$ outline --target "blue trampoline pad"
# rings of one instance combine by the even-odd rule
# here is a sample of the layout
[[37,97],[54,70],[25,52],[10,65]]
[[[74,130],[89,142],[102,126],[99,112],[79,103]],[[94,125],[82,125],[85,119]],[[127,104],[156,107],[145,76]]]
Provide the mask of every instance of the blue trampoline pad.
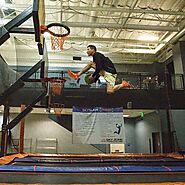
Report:
[[17,166],[7,165],[3,165],[1,166],[0,167],[0,171],[4,171],[23,172],[51,172],[70,173],[97,173],[104,173],[129,172],[127,173],[132,172],[185,172],[185,166],[133,166],[135,165],[129,166],[119,166],[99,167],[56,167],[36,166]]

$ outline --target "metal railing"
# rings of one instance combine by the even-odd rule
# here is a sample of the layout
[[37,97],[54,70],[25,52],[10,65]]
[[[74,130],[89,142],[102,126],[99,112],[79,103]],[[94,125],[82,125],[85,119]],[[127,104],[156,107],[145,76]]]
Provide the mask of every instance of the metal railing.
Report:
[[[185,90],[184,75],[182,74],[175,74],[171,75],[167,74],[160,74],[154,73],[156,74],[146,73],[124,72],[121,73],[118,73],[117,79],[116,83],[118,84],[122,82],[122,80],[125,80],[129,82],[133,85],[133,89],[144,89],[148,90],[153,89],[162,89],[166,87],[166,84],[170,90]],[[106,82],[103,78],[99,78],[99,80],[95,83],[90,86],[85,83],[84,78],[85,75],[82,75],[79,80],[75,80],[71,79],[70,78],[66,70],[60,71],[55,70],[52,70],[48,71],[48,77],[61,77],[61,73],[63,76],[68,78],[68,79],[65,83],[65,88],[79,88],[82,86],[87,86],[90,88],[103,88],[106,86]],[[35,72],[32,78],[39,78],[39,72]],[[20,71],[18,72],[22,72],[24,71]]]

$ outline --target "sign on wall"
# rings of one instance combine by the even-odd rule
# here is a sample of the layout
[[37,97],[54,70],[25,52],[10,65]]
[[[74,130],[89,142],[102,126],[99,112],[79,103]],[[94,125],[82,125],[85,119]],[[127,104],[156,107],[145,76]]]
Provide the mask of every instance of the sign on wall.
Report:
[[116,108],[105,108],[99,107],[91,108],[73,107],[72,122],[73,143],[94,144],[115,144],[124,143],[124,124],[123,113],[123,109],[122,107]]

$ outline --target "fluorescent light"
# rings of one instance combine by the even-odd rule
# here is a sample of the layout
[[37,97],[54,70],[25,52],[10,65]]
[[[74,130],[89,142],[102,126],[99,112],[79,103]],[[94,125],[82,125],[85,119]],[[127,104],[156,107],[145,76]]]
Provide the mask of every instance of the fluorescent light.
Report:
[[130,115],[124,114],[123,117],[130,117]]
[[1,7],[5,5],[5,0],[0,0],[0,5]]
[[155,50],[153,49],[124,49],[124,51],[135,53],[142,53],[155,54]]
[[147,41],[158,41],[159,37],[155,35],[151,34],[143,34],[138,36],[138,40]]
[[[175,32],[171,34],[166,38],[164,40],[166,43],[170,41],[177,33],[178,32]],[[159,44],[155,49],[155,53],[156,53],[166,45],[164,44]]]

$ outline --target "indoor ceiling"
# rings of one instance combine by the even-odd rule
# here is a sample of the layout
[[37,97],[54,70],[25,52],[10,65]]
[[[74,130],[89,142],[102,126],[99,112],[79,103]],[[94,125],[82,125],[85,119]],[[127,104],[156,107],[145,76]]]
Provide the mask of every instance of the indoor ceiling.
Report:
[[[57,63],[59,62],[66,66],[73,64],[73,56],[78,56],[82,57],[81,61],[75,65],[86,63],[89,59],[86,55],[86,46],[89,44],[95,44],[100,52],[104,53],[112,59],[114,63],[151,63],[155,61],[162,62],[171,55],[171,45],[179,39],[182,39],[185,32],[185,0],[45,0],[45,17],[46,25],[55,22],[62,22],[70,27],[71,33],[64,43],[64,51],[52,51],[50,37],[46,36],[46,42],[49,58],[49,62]],[[28,7],[33,4],[33,0],[0,0],[1,4],[0,15],[0,26],[5,24]],[[11,38],[0,47],[1,51],[8,63],[12,61],[14,56],[10,50],[10,46],[12,46],[15,38],[19,40],[30,48],[29,53],[36,47],[36,43],[34,41],[34,35],[22,34],[11,34]],[[33,22],[31,18],[21,26],[33,27]],[[28,52],[22,52],[26,54],[25,58],[28,58]],[[34,55],[29,55],[30,58],[34,58]]]

